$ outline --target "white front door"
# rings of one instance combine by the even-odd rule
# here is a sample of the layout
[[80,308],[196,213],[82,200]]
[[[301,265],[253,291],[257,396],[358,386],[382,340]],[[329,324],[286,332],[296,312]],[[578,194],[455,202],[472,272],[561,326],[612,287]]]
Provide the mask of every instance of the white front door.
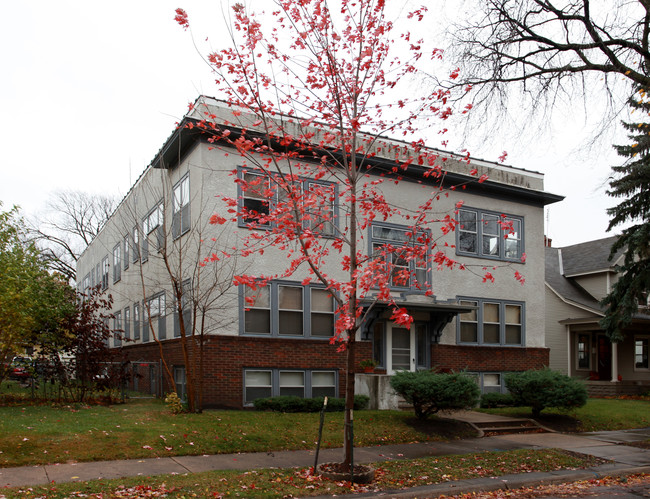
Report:
[[416,346],[415,337],[415,329],[413,325],[409,328],[399,326],[392,324],[387,324],[387,373],[392,374],[401,370],[415,371],[416,365],[416,358],[415,351]]

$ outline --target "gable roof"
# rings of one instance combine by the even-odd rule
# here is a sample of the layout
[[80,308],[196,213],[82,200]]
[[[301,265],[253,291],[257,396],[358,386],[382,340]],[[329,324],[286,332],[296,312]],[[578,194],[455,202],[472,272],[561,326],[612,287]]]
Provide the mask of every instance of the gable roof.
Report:
[[562,274],[566,277],[570,277],[600,272],[614,271],[614,267],[619,259],[623,256],[625,250],[619,250],[610,261],[609,259],[611,248],[619,236],[612,236],[607,238],[581,243],[570,246],[564,247],[560,249],[560,257],[562,261]]
[[589,311],[602,316],[604,312],[598,301],[572,280],[565,277],[562,272],[562,265],[564,249],[545,247],[545,279],[546,285],[552,289],[562,300],[571,304],[589,309]]

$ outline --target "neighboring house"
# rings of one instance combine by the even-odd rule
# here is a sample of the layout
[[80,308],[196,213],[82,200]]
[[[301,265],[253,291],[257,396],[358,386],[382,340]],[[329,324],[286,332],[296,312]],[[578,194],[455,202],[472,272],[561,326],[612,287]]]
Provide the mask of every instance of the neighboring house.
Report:
[[575,377],[587,380],[590,393],[595,394],[635,393],[650,390],[650,366],[649,362],[650,322],[647,306],[640,308],[639,312],[625,332],[625,340],[620,343],[612,343],[598,324],[606,312],[599,303],[610,291],[617,278],[616,266],[623,262],[624,252],[620,251],[609,261],[610,250],[615,240],[615,236],[561,248],[546,247],[546,344],[550,349],[550,367]]
[[[204,332],[204,406],[242,407],[250,405],[255,398],[274,395],[335,396],[343,395],[345,358],[329,340],[334,328],[334,303],[319,284],[303,285],[303,269],[260,290],[256,301],[246,300],[248,290],[231,285],[233,275],[243,272],[254,275],[282,272],[287,266],[286,253],[270,247],[263,255],[218,263],[215,274],[198,282],[202,260],[220,248],[236,246],[241,236],[251,232],[242,221],[215,226],[208,223],[211,215],[229,216],[220,196],[236,197],[241,205],[262,210],[260,192],[240,192],[233,178],[251,176],[234,148],[229,154],[211,144],[197,129],[186,126],[203,118],[206,107],[216,122],[237,122],[227,104],[202,96],[127,194],[103,229],[78,260],[79,291],[98,284],[114,297],[115,329],[122,329],[130,341],[111,345],[123,348],[141,375],[138,388],[161,394],[169,390],[157,367],[163,351],[181,395],[185,385],[185,364],[179,348],[178,315],[171,292],[170,267],[193,299],[205,295],[205,288],[218,282],[219,288],[191,320]],[[358,334],[357,360],[374,357],[379,365],[376,374],[358,374],[358,391],[373,394],[387,386],[387,377],[399,369],[425,369],[466,370],[474,374],[483,391],[505,391],[503,373],[547,366],[550,354],[544,339],[544,206],[563,198],[543,191],[543,174],[475,159],[469,166],[462,158],[443,152],[447,185],[467,184],[436,201],[435,212],[456,216],[460,223],[456,230],[444,234],[438,225],[421,229],[433,231],[440,248],[475,270],[436,269],[435,262],[414,269],[414,278],[432,281],[434,297],[426,296],[414,286],[402,285],[394,289],[397,300],[416,319],[410,328],[391,323],[388,309],[377,306]],[[414,166],[400,183],[388,182],[381,185],[386,198],[413,210],[429,198],[433,181],[425,173],[428,166]],[[405,220],[393,219],[372,224],[363,238],[368,245],[402,241]],[[377,154],[371,175],[388,174],[395,162]],[[498,219],[512,221],[513,232],[507,237]],[[490,178],[479,184],[469,171],[474,168]],[[494,268],[495,281],[482,282],[481,275]],[[319,182],[338,189],[332,178],[321,178]],[[514,278],[516,270],[525,276],[525,286]],[[338,262],[326,271],[342,272]],[[376,399],[375,406],[388,406]],[[316,179],[304,179],[306,185]]]

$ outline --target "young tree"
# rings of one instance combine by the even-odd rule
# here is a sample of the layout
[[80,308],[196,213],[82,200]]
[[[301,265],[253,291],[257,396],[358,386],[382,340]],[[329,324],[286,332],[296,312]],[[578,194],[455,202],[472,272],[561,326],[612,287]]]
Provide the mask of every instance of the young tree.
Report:
[[30,223],[30,236],[41,249],[42,255],[47,262],[49,267],[67,278],[69,282],[74,282],[76,275],[76,262],[79,256],[98,233],[116,208],[117,200],[113,197],[102,195],[95,195],[77,191],[60,191],[53,194],[47,202],[48,211],[47,215]]
[[639,312],[639,306],[647,306],[650,289],[650,124],[647,120],[650,110],[646,88],[642,87],[629,99],[629,104],[639,118],[637,122],[623,123],[624,128],[628,131],[631,144],[616,147],[618,154],[627,159],[623,165],[613,167],[614,175],[610,183],[609,195],[622,200],[619,204],[607,210],[611,218],[608,230],[631,224],[623,229],[611,251],[611,258],[621,250],[625,251],[624,263],[618,269],[619,275],[610,293],[601,303],[608,308],[605,318],[601,321],[601,325],[612,341],[623,341],[623,329],[632,322],[633,316]]
[[[444,233],[455,228],[455,217],[434,213],[433,206],[438,196],[444,196],[442,159],[414,136],[428,119],[440,123],[453,113],[447,102],[450,94],[444,90],[414,96],[412,84],[417,73],[416,62],[424,57],[439,56],[439,51],[426,52],[422,40],[411,39],[409,31],[397,32],[383,0],[364,0],[337,3],[337,10],[330,10],[331,1],[309,0],[300,2],[277,1],[268,15],[251,13],[240,3],[233,5],[232,46],[206,56],[215,74],[217,87],[232,108],[232,116],[217,116],[210,107],[192,110],[199,121],[189,121],[186,126],[203,128],[214,146],[237,152],[244,168],[243,176],[236,178],[243,200],[224,198],[233,218],[212,217],[213,224],[244,223],[252,230],[240,235],[238,251],[226,251],[220,258],[239,254],[243,259],[255,254],[285,252],[287,264],[283,271],[266,275],[236,274],[236,282],[246,287],[246,302],[252,307],[265,297],[267,282],[301,272],[305,284],[313,282],[323,285],[332,295],[337,305],[334,341],[346,354],[345,468],[351,465],[353,444],[350,432],[353,409],[356,336],[361,323],[378,300],[392,305],[392,320],[405,326],[413,321],[405,309],[398,306],[390,292],[391,283],[416,282],[431,295],[430,283],[409,268],[431,266],[452,268],[460,266],[437,245],[437,237],[424,228],[439,225]],[[431,197],[414,211],[387,203],[382,186],[412,174],[421,176],[424,169]],[[369,250],[365,234],[373,220],[398,220],[411,226],[400,243],[379,245]],[[408,13],[409,24],[424,20],[426,7]],[[189,27],[188,15],[179,8],[175,19],[185,28]],[[381,134],[399,135],[409,142],[388,142]],[[427,251],[434,255],[433,262],[426,262]]]

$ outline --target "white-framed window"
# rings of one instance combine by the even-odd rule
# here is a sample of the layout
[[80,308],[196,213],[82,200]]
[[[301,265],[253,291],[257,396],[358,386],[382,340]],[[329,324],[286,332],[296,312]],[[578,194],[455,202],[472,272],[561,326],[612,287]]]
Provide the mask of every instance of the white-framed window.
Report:
[[255,399],[279,396],[295,396],[307,398],[316,397],[336,397],[338,393],[338,378],[337,371],[324,369],[320,370],[272,368],[245,368],[244,373],[244,405],[251,405]]
[[576,351],[577,359],[576,368],[579,370],[591,370],[591,333],[578,333],[576,339]]
[[318,286],[303,286],[299,283],[280,281],[273,281],[264,286],[260,286],[255,289],[247,286],[242,286],[240,304],[241,308],[240,333],[244,335],[264,335],[269,336],[292,337],[330,338],[334,335],[335,315],[335,306],[334,299],[330,292]]
[[649,353],[650,340],[650,336],[647,336],[635,336],[634,341],[634,366],[635,370],[645,371],[650,370]]
[[512,261],[521,261],[524,252],[523,241],[523,228],[524,222],[523,217],[503,214],[486,210],[464,207],[458,210],[458,225],[456,229],[457,238],[456,242],[457,254],[462,255]]
[[[294,211],[292,197],[298,205],[299,215],[302,229],[309,230],[315,234],[331,238],[336,232],[336,201],[338,194],[337,185],[333,182],[303,178],[297,178],[289,183],[293,196],[288,195],[287,189],[276,184],[268,175],[241,167],[238,172],[239,186],[239,225],[243,227],[262,229],[272,228],[274,224],[270,217],[276,209],[283,216]],[[285,182],[277,177],[278,183]],[[282,209],[277,208],[283,205]]]
[[415,231],[407,227],[390,224],[378,223],[373,223],[371,227],[371,252],[375,257],[387,262],[387,272],[390,272],[389,278],[390,286],[394,288],[399,288],[423,290],[429,281],[429,271],[428,267],[429,253],[428,247],[430,235],[428,231]]
[[[192,293],[193,291],[190,279],[186,279],[181,284],[182,295],[181,298],[181,305],[183,318],[183,322],[185,329],[185,334],[189,336],[192,334]],[[174,337],[180,337],[181,335],[180,320],[176,303],[174,303]]]
[[141,323],[140,304],[136,302],[133,305],[133,340],[140,340],[140,332],[142,325]]
[[189,179],[189,175],[185,175],[173,188],[172,208],[172,235],[174,239],[186,233],[190,228],[190,200]]
[[90,283],[91,279],[90,277],[90,273],[89,273],[85,275],[82,281],[82,291],[84,295],[88,294],[88,291],[90,287]]
[[121,241],[113,249],[113,281],[114,283],[118,282],[121,278],[122,261],[121,256]]
[[524,316],[525,306],[523,302],[477,298],[461,297],[459,301],[461,305],[477,307],[476,309],[459,314],[457,321],[457,342],[463,344],[471,344],[503,346],[523,346],[525,342],[524,327],[525,323]]
[[157,206],[150,211],[144,218],[142,223],[143,231],[142,229],[143,237],[141,246],[142,260],[143,262],[148,260],[149,252],[149,247],[152,239],[154,242],[157,250],[161,250],[164,245],[164,206],[161,201]]
[[137,262],[140,257],[139,232],[139,227],[135,226],[132,231],[132,236],[131,240],[132,244],[132,251],[131,249],[132,259],[133,263]]

